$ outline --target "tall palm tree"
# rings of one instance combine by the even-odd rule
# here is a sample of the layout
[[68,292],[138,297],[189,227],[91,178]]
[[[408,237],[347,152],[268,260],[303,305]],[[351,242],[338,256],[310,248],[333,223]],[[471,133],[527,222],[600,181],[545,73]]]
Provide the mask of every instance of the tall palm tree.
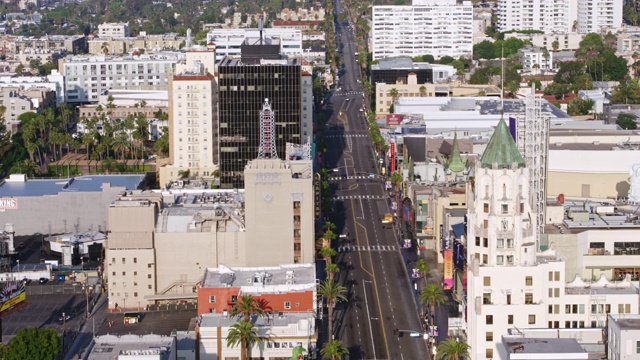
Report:
[[113,151],[117,154],[121,154],[121,159],[124,160],[126,151],[129,149],[130,142],[127,134],[121,131],[118,135],[113,138],[112,137],[111,143]]
[[327,302],[328,312],[328,332],[330,336],[330,339],[333,339],[333,312],[334,302],[338,300],[347,301],[346,295],[347,291],[346,287],[339,284],[332,279],[329,279],[324,281],[318,285],[318,294],[325,298]]
[[266,301],[262,300],[251,295],[242,295],[237,299],[232,308],[230,313],[230,317],[241,316],[244,322],[249,322],[251,315],[263,315],[266,310],[265,307],[268,306]]
[[415,267],[422,276],[425,280],[427,276],[427,275],[430,271],[430,268],[424,259],[420,259],[415,263]]
[[469,352],[470,346],[465,342],[459,340],[455,338],[449,337],[437,346],[436,359],[451,360],[462,360],[470,357]]
[[339,272],[339,268],[338,265],[334,264],[327,264],[325,268],[325,270],[327,274],[329,279],[333,280],[335,275],[335,274]]
[[344,348],[342,342],[339,340],[330,340],[329,342],[325,343],[323,347],[320,352],[322,357],[325,359],[337,360],[349,355],[348,349]]
[[257,330],[255,326],[252,322],[244,321],[239,321],[239,322],[231,326],[227,335],[227,347],[235,347],[240,344],[241,350],[241,360],[245,360],[249,359],[250,352],[254,343],[262,343],[264,340],[258,336]]
[[332,257],[336,256],[337,254],[336,250],[332,249],[332,248],[327,246],[323,246],[319,251],[320,256],[322,256],[327,264],[331,264],[332,262]]
[[442,290],[438,285],[434,284],[429,284],[421,289],[420,293],[419,298],[420,303],[430,308],[431,316],[433,321],[435,318],[435,309],[436,305],[440,305],[446,303],[447,299]]

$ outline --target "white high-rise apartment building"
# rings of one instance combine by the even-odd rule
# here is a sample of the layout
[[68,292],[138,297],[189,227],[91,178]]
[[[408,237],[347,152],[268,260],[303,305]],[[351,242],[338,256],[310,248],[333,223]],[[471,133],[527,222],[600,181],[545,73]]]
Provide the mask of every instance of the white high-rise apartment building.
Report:
[[510,329],[543,328],[600,328],[606,326],[606,313],[637,314],[640,301],[637,287],[632,284],[629,277],[618,283],[613,283],[602,277],[597,282],[587,283],[577,277],[568,283],[565,274],[565,262],[552,248],[540,253],[536,238],[536,213],[531,208],[529,199],[532,195],[529,182],[530,173],[504,121],[500,121],[475,171],[476,179],[468,193],[467,254],[468,269],[467,280],[467,312],[468,316],[467,341],[470,346],[470,359],[508,359],[508,352],[501,341],[501,337],[508,334]]
[[623,4],[624,0],[578,0],[578,32],[583,33],[598,33],[611,31],[622,26],[623,14]]
[[414,1],[413,6],[374,6],[372,13],[371,40],[373,61],[389,57],[412,57],[431,54],[437,59],[446,56],[451,56],[455,58],[462,56],[471,57],[473,46],[473,7],[470,1],[466,1],[461,5],[456,5],[455,0],[436,1],[432,0]]
[[226,56],[241,57],[241,47],[246,38],[276,38],[280,40],[280,47],[281,54],[291,58],[302,57],[303,53],[302,38],[302,30],[289,28],[264,28],[261,30],[253,27],[249,29],[214,29],[209,31],[207,35],[207,42],[211,47],[215,43],[216,51],[216,61],[222,60]]
[[586,33],[606,31],[620,27],[622,23],[622,14],[623,0],[499,0],[497,13],[498,19],[497,30],[502,32],[513,30],[540,30],[547,34],[556,33]]
[[65,97],[65,102],[72,103],[98,102],[101,94],[112,88],[118,88],[156,90],[166,90],[168,82],[167,75],[172,72],[172,68],[179,60],[184,58],[184,54],[174,53],[159,53],[154,55],[126,56],[121,57],[113,56],[69,56],[62,60],[59,66],[64,77]]

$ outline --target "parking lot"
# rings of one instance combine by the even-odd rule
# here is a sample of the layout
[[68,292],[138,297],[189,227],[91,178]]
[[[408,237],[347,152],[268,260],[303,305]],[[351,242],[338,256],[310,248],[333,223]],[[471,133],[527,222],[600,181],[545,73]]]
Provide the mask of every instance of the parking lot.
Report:
[[[28,295],[26,301],[14,308],[2,314],[2,337],[3,343],[7,343],[20,329],[27,327],[37,327],[42,328],[51,327],[57,329],[59,333],[63,332],[63,325],[67,331],[77,330],[84,317],[86,306],[84,295],[51,294],[49,295]],[[59,320],[63,312],[71,316],[71,318],[63,324]]]
[[124,325],[124,314],[119,312],[110,313],[104,314],[104,320],[99,326],[96,322],[96,335],[112,334],[123,335],[128,333],[139,335],[149,334],[170,335],[172,330],[183,331],[193,329],[193,325],[197,314],[197,310],[194,309],[190,310],[167,310],[155,312],[146,312],[142,313],[142,319],[138,324]]

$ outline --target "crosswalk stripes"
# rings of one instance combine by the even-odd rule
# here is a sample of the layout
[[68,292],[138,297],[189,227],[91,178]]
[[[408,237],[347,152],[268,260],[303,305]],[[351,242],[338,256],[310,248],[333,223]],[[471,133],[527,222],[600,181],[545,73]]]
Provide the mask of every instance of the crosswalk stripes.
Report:
[[359,180],[366,179],[369,177],[367,176],[348,176],[346,177],[332,177],[327,180],[331,181],[348,180]]
[[334,92],[333,96],[337,97],[342,96],[354,95],[358,95],[364,93],[361,91],[347,91],[343,92],[341,91],[339,92]]
[[357,245],[342,245],[337,248],[337,252],[341,253],[345,252],[358,251],[396,251],[396,246],[382,245],[359,246]]
[[324,138],[348,138],[346,137],[353,138],[361,138],[369,136],[366,134],[352,134],[344,135],[346,134],[342,134],[340,135],[325,135]]
[[340,200],[349,200],[353,199],[356,200],[360,199],[367,200],[382,200],[386,198],[384,196],[370,195],[348,195],[346,196],[334,196],[333,199]]

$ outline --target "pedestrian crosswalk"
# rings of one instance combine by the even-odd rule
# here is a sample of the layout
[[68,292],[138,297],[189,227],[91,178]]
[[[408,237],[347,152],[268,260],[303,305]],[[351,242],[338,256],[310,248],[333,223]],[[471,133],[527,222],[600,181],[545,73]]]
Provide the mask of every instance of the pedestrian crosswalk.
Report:
[[368,176],[347,176],[343,177],[332,177],[327,180],[331,181],[350,180],[361,180],[369,178]]
[[338,92],[333,92],[335,93],[331,96],[343,96],[356,95],[360,95],[364,93],[361,91],[340,91]]
[[325,135],[324,138],[363,138],[369,136],[366,134],[342,134],[338,135]]
[[385,199],[384,196],[370,195],[348,195],[346,196],[334,196],[333,199],[338,200],[352,200],[350,199],[356,200],[360,199],[367,200],[381,200]]
[[359,246],[357,245],[342,245],[337,248],[337,252],[342,253],[346,252],[359,251],[396,251],[396,246],[382,245]]

